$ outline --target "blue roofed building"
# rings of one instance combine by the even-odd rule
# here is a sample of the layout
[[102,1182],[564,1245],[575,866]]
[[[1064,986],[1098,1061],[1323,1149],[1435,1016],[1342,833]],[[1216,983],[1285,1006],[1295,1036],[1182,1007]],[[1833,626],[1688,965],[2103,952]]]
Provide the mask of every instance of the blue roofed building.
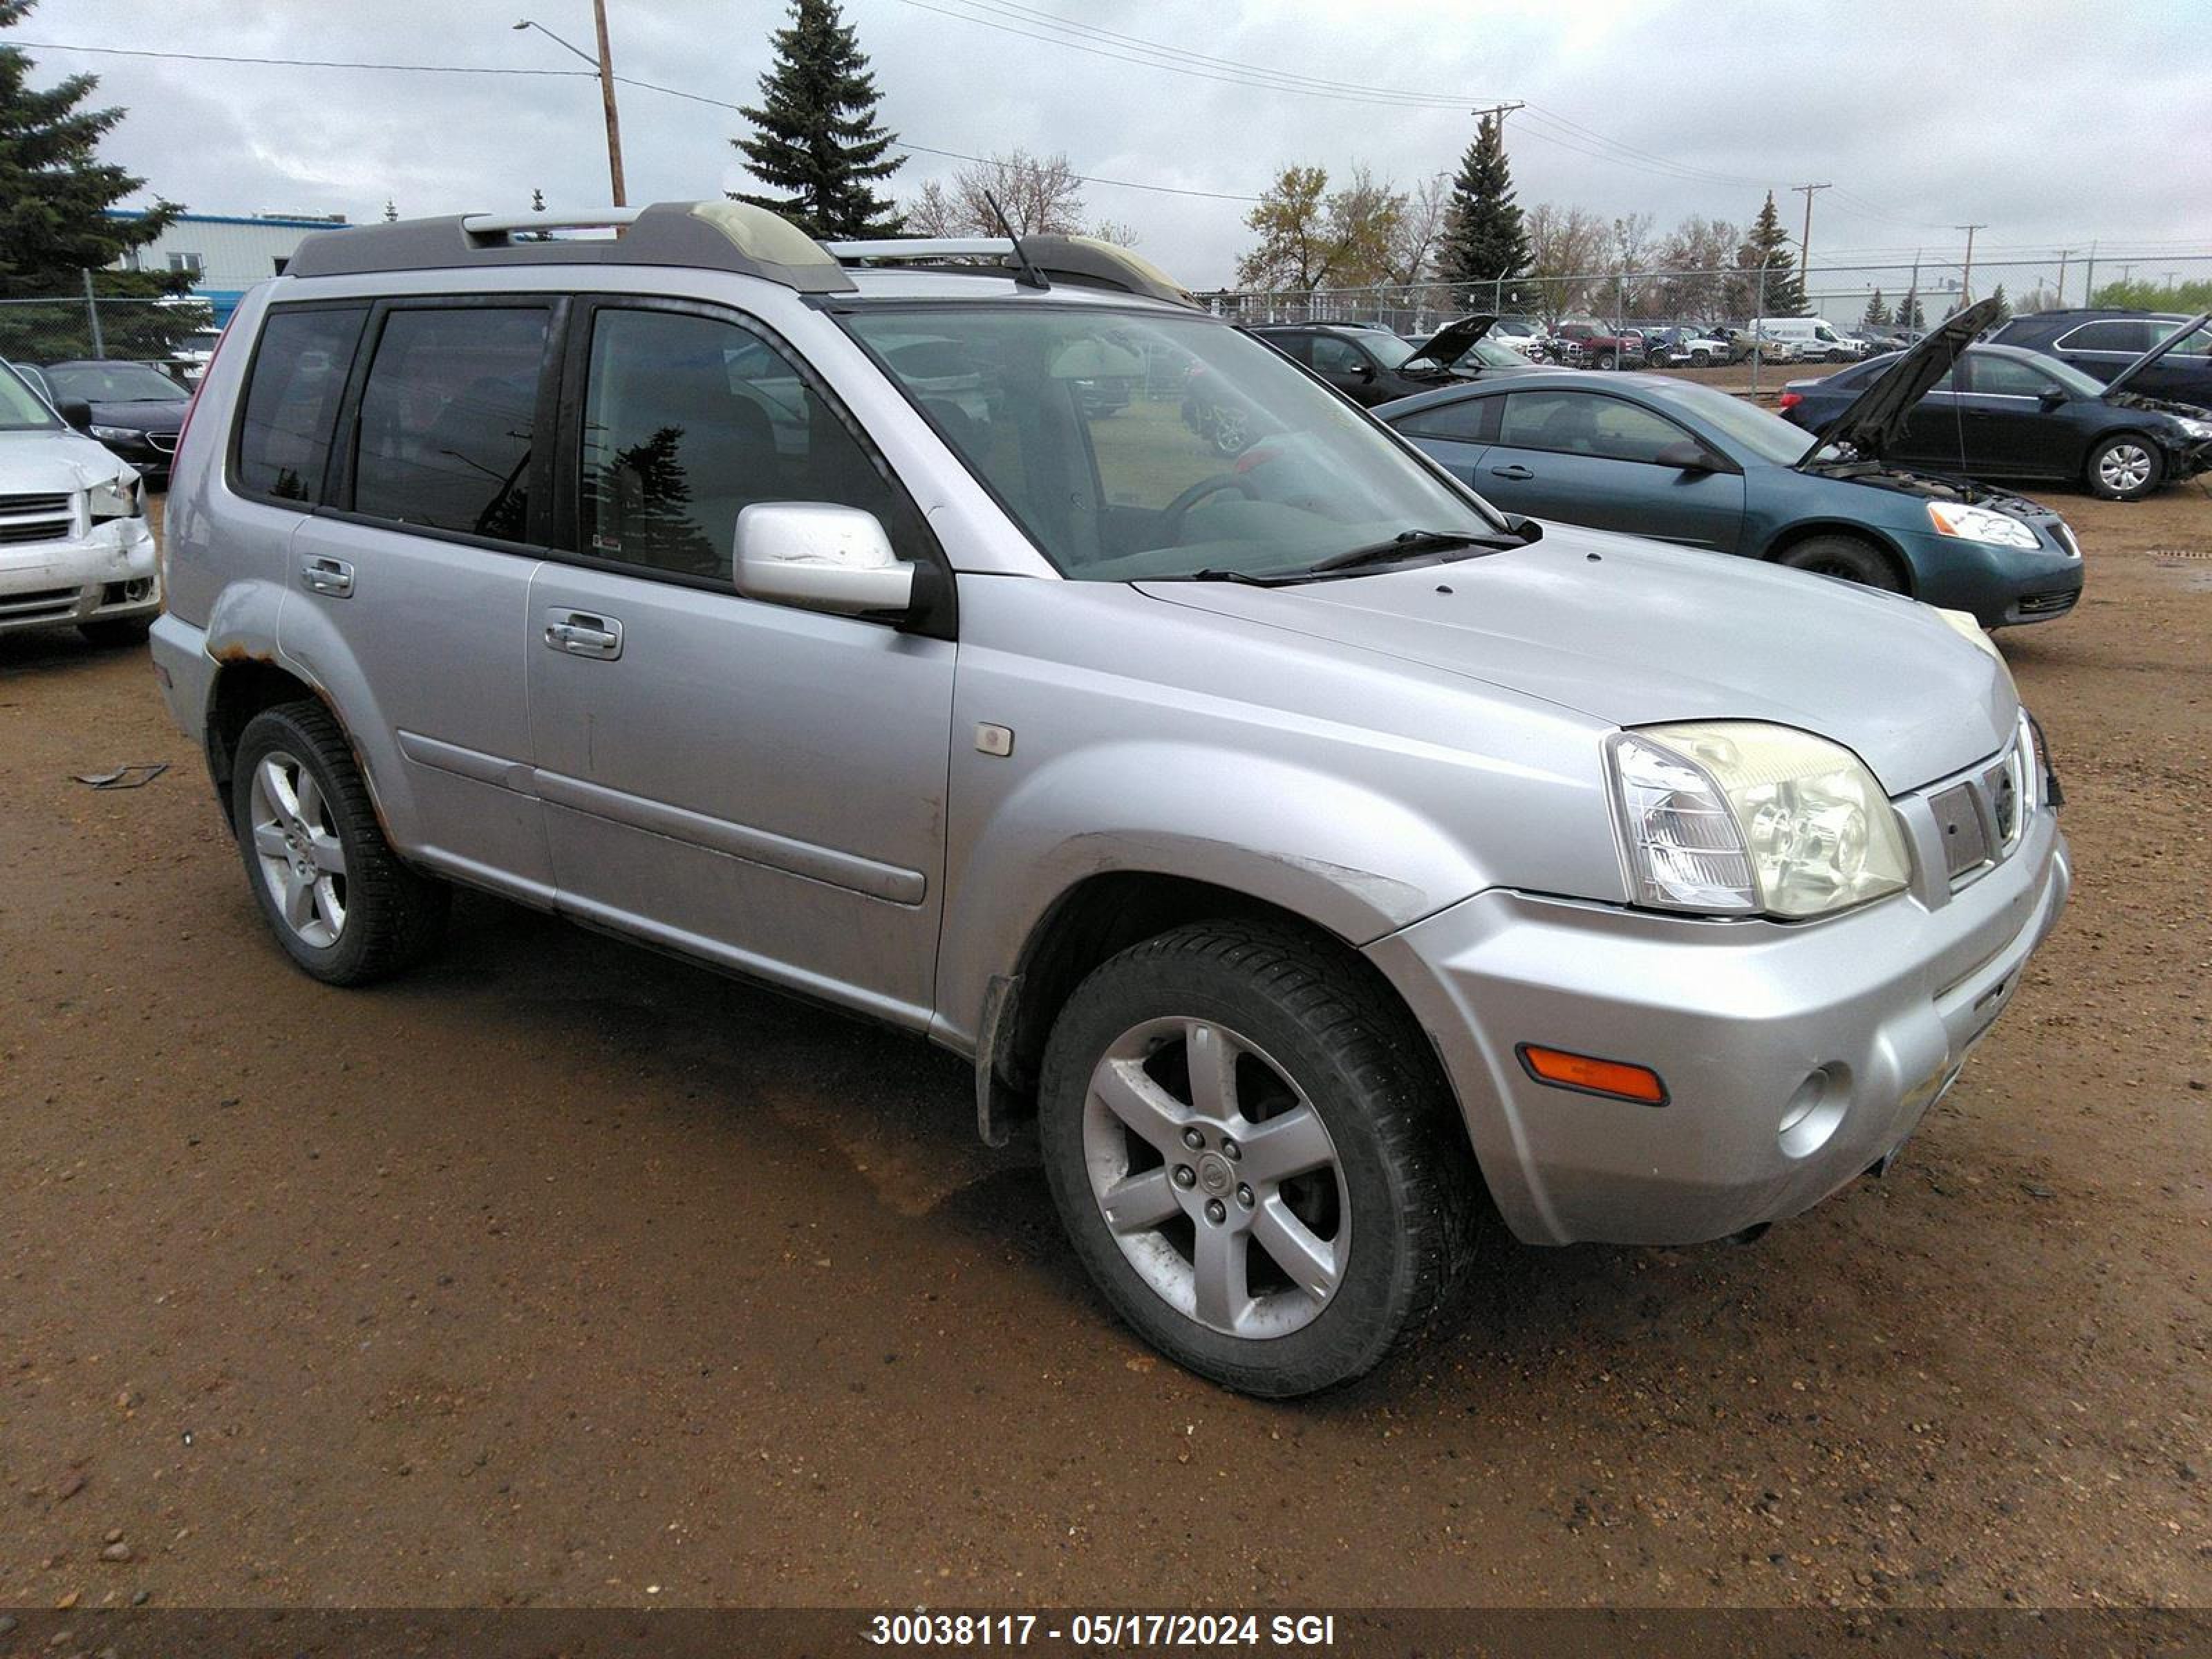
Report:
[[[281,271],[306,234],[346,225],[344,216],[295,216],[265,213],[243,216],[187,212],[179,215],[153,242],[133,249],[116,264],[115,269],[188,271],[191,276],[191,293],[210,303],[216,327],[224,325],[244,291]],[[109,210],[112,218],[142,217],[141,210]]]

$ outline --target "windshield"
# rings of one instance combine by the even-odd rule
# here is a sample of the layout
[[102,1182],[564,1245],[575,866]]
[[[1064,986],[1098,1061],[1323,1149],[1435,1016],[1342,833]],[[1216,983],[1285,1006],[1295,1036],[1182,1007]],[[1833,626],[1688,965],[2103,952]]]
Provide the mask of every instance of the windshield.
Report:
[[0,363],[0,431],[48,430],[59,426],[60,422],[31,387],[11,368]]
[[1282,575],[1415,530],[1490,538],[1503,528],[1470,498],[1413,459],[1364,415],[1273,349],[1221,324],[1196,318],[1079,306],[1025,303],[957,306],[868,305],[837,315],[1065,576],[1118,581],[1220,574]]
[[101,403],[164,402],[185,400],[190,393],[161,372],[139,362],[116,362],[56,365],[44,371],[58,400]]
[[1414,347],[1395,335],[1377,331],[1361,335],[1358,341],[1387,369],[1397,369],[1414,356]]
[[1531,367],[1531,360],[1524,355],[1504,345],[1486,339],[1477,341],[1459,361],[1463,364],[1470,359],[1483,367],[1496,368],[1513,368]]
[[1671,406],[1717,433],[1732,445],[1767,461],[1784,465],[1793,465],[1806,453],[1809,441],[1807,432],[1771,411],[1709,386],[1679,380],[1672,382],[1660,408]]

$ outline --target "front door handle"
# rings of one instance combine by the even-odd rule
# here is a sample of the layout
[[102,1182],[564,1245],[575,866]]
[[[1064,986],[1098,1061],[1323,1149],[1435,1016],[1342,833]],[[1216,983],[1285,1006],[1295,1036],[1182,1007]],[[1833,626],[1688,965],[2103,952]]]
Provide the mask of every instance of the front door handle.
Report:
[[349,562],[331,557],[313,556],[302,560],[301,573],[305,585],[313,592],[333,598],[349,597],[353,591],[354,579],[353,568]]
[[623,653],[623,630],[620,621],[599,615],[559,607],[547,611],[544,638],[548,647],[573,655],[602,660],[617,659]]
[[1526,480],[1534,477],[1534,471],[1524,465],[1515,464],[1505,466],[1490,468],[1492,476],[1510,480]]

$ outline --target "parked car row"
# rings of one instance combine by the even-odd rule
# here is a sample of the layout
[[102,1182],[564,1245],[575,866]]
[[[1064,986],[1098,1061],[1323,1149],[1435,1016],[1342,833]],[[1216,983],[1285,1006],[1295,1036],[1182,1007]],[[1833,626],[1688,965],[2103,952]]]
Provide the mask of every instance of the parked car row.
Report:
[[[177,457],[171,593],[153,634],[156,680],[208,768],[254,902],[291,961],[329,984],[366,984],[432,951],[457,882],[890,1023],[969,1060],[983,1136],[1030,1119],[1071,1249],[1115,1312],[1176,1361],[1233,1389],[1283,1397],[1347,1382],[1421,1334],[1470,1270],[1480,1206],[1528,1241],[1657,1243],[1754,1235],[1894,1158],[2004,1008],[2071,887],[2050,758],[1978,616],[2022,622],[2032,595],[2078,592],[2081,566],[2055,514],[1881,460],[1887,430],[1966,337],[1911,354],[1840,414],[1829,456],[1770,413],[1661,376],[1547,373],[1480,358],[1491,319],[1468,319],[1417,346],[1346,328],[1260,337],[1224,325],[1145,261],[1084,238],[820,244],[763,210],[721,200],[618,211],[620,239],[562,262],[547,216],[405,222],[307,237],[283,274],[244,296]],[[1548,521],[1489,502],[1510,488],[1555,483]],[[1572,523],[1601,500],[1622,535]],[[1413,382],[1376,419],[1358,401]]]

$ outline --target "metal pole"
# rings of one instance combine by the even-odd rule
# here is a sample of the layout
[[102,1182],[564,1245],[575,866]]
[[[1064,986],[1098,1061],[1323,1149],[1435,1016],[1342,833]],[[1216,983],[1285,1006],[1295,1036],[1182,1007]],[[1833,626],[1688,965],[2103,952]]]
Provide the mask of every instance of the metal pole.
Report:
[[2094,302],[2094,275],[2096,255],[2096,242],[2094,239],[2087,257],[2085,274],[2084,297],[2084,306],[2093,306]]
[[2060,249],[2060,257],[2057,283],[2056,304],[2057,307],[2063,308],[2067,266],[2071,248]]
[[1962,307],[1971,301],[1972,294],[1971,281],[1972,251],[1974,234],[1978,228],[1985,228],[1985,222],[1954,227],[1966,231],[1966,241],[1960,286],[1960,303]]
[[92,355],[96,359],[105,359],[104,340],[94,295],[93,272],[87,267],[82,273]]
[[1763,258],[1758,267],[1755,304],[1753,319],[1753,345],[1751,354],[1751,396],[1755,402],[1759,393],[1762,352],[1759,349],[1759,340],[1757,322],[1765,313],[1765,264]]
[[603,96],[613,206],[627,205],[617,101],[611,60],[605,0],[593,0],[598,48],[598,62]]

